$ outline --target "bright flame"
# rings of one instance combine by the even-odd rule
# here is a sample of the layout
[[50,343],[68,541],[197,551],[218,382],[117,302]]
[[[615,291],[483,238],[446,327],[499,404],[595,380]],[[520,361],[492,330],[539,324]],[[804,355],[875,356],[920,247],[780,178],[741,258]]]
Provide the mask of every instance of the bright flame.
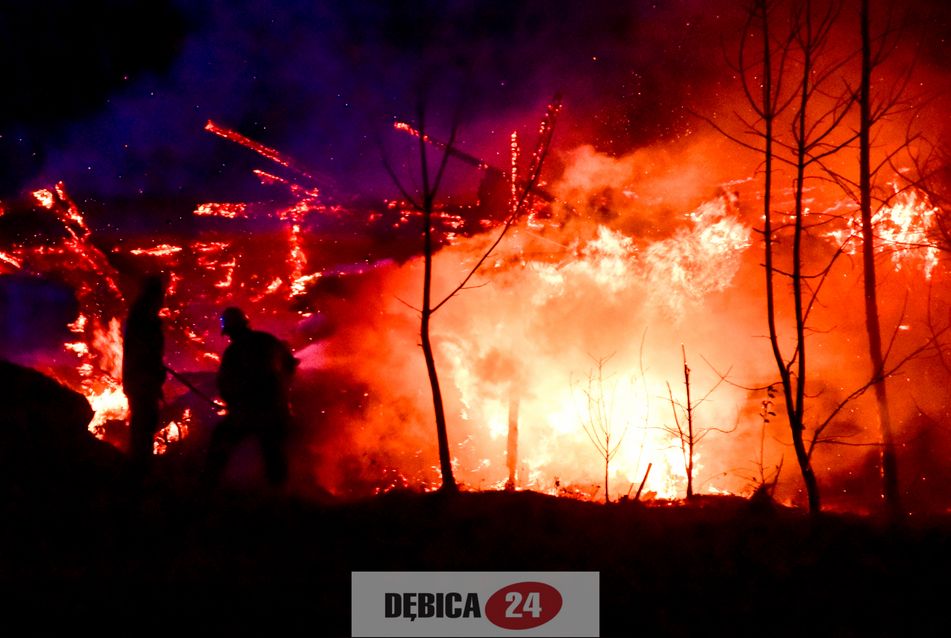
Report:
[[[740,221],[730,200],[723,198],[704,204],[685,217],[689,223],[666,239],[647,244],[602,224],[591,239],[567,246],[560,259],[526,259],[518,249],[513,256],[497,255],[492,285],[500,287],[500,295],[489,305],[469,306],[444,319],[447,332],[440,337],[440,352],[458,394],[462,420],[473,438],[460,444],[464,450],[484,459],[486,447],[504,455],[511,408],[518,413],[518,487],[581,498],[603,498],[605,461],[596,439],[613,455],[608,465],[611,500],[635,492],[651,466],[640,498],[684,496],[687,474],[678,434],[673,433],[666,387],[683,367],[661,368],[671,357],[667,352],[635,353],[639,330],[632,323],[656,318],[665,324],[673,324],[668,316],[696,313],[709,295],[731,287],[751,238],[751,228]],[[704,411],[700,420],[709,427],[735,418],[732,405]],[[463,470],[465,479],[477,483],[494,474],[474,460]],[[605,357],[603,388],[588,385],[595,356]],[[703,466],[695,455],[695,490],[710,490],[698,478]],[[644,306],[640,320],[632,317],[631,303]]]
[[648,272],[648,277],[657,284],[652,290],[654,301],[666,306],[678,316],[686,303],[691,300],[699,300],[709,293],[726,289],[731,283],[739,267],[737,256],[750,246],[751,228],[740,222],[730,209],[729,202],[722,198],[715,201],[706,203],[688,216],[692,223],[691,227],[677,231],[673,237],[653,243],[644,253],[644,262]]
[[[896,196],[891,206],[883,206],[872,216],[872,225],[875,238],[875,250],[880,253],[889,252],[896,270],[901,270],[904,264],[916,263],[921,266],[926,279],[930,279],[933,271],[938,262],[939,249],[931,237],[939,209],[931,204],[926,195],[914,189],[898,192],[896,186]],[[862,232],[861,217],[857,213],[847,219],[845,228],[835,230],[829,233],[842,247],[847,254],[855,254],[859,248]]]
[[86,396],[94,412],[94,416],[89,425],[90,432],[98,435],[103,432],[103,427],[107,421],[115,420],[120,421],[127,421],[129,413],[128,401],[117,381],[109,379],[103,384],[101,389],[95,388],[101,384],[88,387]]

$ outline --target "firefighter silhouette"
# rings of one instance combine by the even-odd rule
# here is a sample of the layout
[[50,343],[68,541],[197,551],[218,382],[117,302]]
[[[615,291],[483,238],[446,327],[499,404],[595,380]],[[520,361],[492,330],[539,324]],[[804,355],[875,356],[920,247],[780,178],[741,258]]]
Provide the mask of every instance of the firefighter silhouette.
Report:
[[230,344],[223,354],[217,377],[219,394],[225,403],[228,412],[212,433],[206,470],[208,483],[217,484],[231,456],[239,444],[247,438],[255,438],[259,442],[268,482],[275,487],[286,483],[288,468],[285,447],[291,424],[289,401],[290,384],[299,361],[295,358],[286,344],[270,333],[251,329],[248,318],[239,308],[229,307],[221,315],[222,334],[229,336]]
[[164,304],[165,288],[162,276],[150,275],[143,279],[139,295],[131,305],[126,321],[123,344],[122,383],[124,392],[128,400],[130,412],[129,452],[132,469],[139,477],[146,472],[153,452],[153,439],[159,428],[160,406],[163,397],[162,387],[166,377],[166,370],[163,359],[164,341],[161,319],[159,313]]

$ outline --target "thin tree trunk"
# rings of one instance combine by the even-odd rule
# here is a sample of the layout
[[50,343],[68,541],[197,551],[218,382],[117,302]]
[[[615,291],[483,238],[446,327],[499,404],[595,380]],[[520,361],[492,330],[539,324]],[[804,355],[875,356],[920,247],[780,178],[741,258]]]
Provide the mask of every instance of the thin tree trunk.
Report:
[[761,15],[763,34],[763,59],[764,69],[762,87],[763,99],[765,179],[763,204],[765,255],[765,277],[768,327],[771,350],[780,375],[785,405],[796,456],[807,492],[810,512],[818,513],[820,509],[818,486],[803,439],[805,360],[805,331],[802,301],[801,246],[802,238],[802,184],[805,166],[805,117],[808,98],[809,68],[808,57],[803,78],[799,118],[798,165],[796,187],[796,218],[793,253],[793,288],[797,334],[796,351],[798,370],[795,379],[781,352],[776,321],[773,239],[771,200],[773,169],[773,153],[776,100],[773,95],[774,88],[772,70],[769,9],[767,0],[759,0],[756,6]]
[[688,447],[687,476],[687,483],[686,498],[689,499],[693,498],[693,478],[694,456],[694,437],[692,415],[692,409],[690,389],[690,370],[687,364],[685,352],[685,348],[682,345],[683,365],[686,393],[686,411],[688,431],[688,437],[687,441]]
[[804,231],[804,205],[803,200],[805,172],[807,160],[807,129],[806,116],[810,93],[810,79],[813,68],[812,45],[811,3],[807,2],[804,14],[806,34],[807,39],[803,48],[804,60],[797,128],[795,199],[795,215],[792,277],[796,331],[796,368],[794,404],[787,406],[794,448],[806,488],[810,512],[817,515],[820,510],[820,499],[817,482],[804,441],[804,417],[806,374],[805,312],[803,301],[802,246]]
[[765,277],[768,331],[771,348],[781,379],[785,403],[792,428],[794,412],[789,408],[793,405],[791,376],[779,346],[779,341],[776,323],[776,306],[775,302],[773,239],[771,200],[773,169],[773,153],[775,113],[774,108],[772,69],[768,9],[767,0],[759,0],[758,9],[762,12],[764,48],[763,110],[764,114],[765,138],[764,191],[763,202],[765,256]]
[[884,369],[879,311],[878,309],[872,221],[870,139],[871,135],[871,48],[868,0],[861,0],[862,64],[860,103],[861,118],[860,127],[860,207],[862,229],[865,311],[872,379],[877,405],[882,443],[881,448],[881,461],[882,493],[886,510],[892,516],[899,516],[901,511],[896,451],[894,444]]
[[430,337],[432,266],[433,249],[431,223],[433,203],[431,197],[426,194],[423,209],[425,227],[423,300],[421,318],[421,342],[432,392],[437,432],[438,448],[442,481],[441,491],[454,493],[459,490],[454,478],[449,447],[445,411]]

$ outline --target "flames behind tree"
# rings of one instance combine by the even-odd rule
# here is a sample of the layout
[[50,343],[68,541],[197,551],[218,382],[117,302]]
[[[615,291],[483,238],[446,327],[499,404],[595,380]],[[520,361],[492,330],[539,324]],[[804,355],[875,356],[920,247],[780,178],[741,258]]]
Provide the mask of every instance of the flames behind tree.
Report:
[[[582,387],[595,361],[606,360],[607,420],[626,435],[610,466],[611,499],[635,490],[650,466],[644,493],[669,498],[683,496],[686,479],[679,442],[670,433],[667,385],[681,379],[681,347],[708,363],[693,365],[692,381],[701,389],[728,377],[694,416],[703,427],[718,429],[702,442],[695,459],[695,491],[744,493],[754,488],[762,427],[767,427],[764,465],[777,466],[792,455],[781,423],[764,424],[759,409],[775,376],[764,334],[761,253],[752,167],[713,161],[726,151],[712,137],[698,136],[689,141],[610,158],[585,145],[562,154],[563,171],[545,186],[552,202],[538,197],[530,214],[481,271],[475,288],[461,292],[437,317],[432,328],[438,364],[444,372],[454,468],[458,480],[472,489],[502,488],[507,479],[506,452],[512,397],[518,396],[517,487],[588,498],[599,495],[603,465],[584,430],[590,407]],[[115,261],[169,274],[168,307],[162,312],[169,334],[169,362],[187,372],[213,373],[223,344],[215,329],[217,312],[225,305],[246,305],[259,323],[293,340],[304,362],[301,384],[322,380],[316,396],[333,395],[325,380],[364,390],[354,409],[328,420],[303,410],[299,420],[321,424],[311,443],[319,453],[307,473],[331,490],[344,494],[404,487],[429,489],[438,485],[437,457],[413,303],[418,298],[421,263],[413,247],[398,257],[343,266],[313,238],[335,224],[417,240],[418,215],[400,200],[370,212],[324,203],[319,190],[259,169],[261,184],[284,189],[284,203],[227,202],[198,204],[193,215],[222,222],[198,237],[165,237],[116,245],[109,254],[95,244],[81,212],[61,184],[33,193],[38,210],[53,216],[65,231],[56,241],[15,245],[1,253],[3,272],[33,272],[63,278],[75,291],[80,310],[63,347],[74,359],[71,368],[56,367],[56,376],[85,393],[97,413],[91,428],[102,436],[106,424],[127,419],[127,405],[121,393],[121,324],[126,309]],[[810,215],[823,222],[808,244],[816,264],[842,244],[847,255],[834,265],[814,313],[813,358],[816,406],[807,416],[811,423],[865,382],[857,267],[847,258],[856,240],[850,204],[827,188],[810,191]],[[949,305],[937,285],[947,276],[931,237],[938,210],[920,193],[907,189],[879,212],[880,248],[891,267],[881,286],[890,297],[883,319],[895,328],[894,351],[899,357],[933,336],[944,325],[934,317]],[[861,474],[876,440],[862,396],[848,406],[825,435],[831,445],[820,447],[815,460],[821,476],[851,486],[849,474]],[[449,291],[492,241],[492,218],[466,223],[475,209],[440,209],[436,291]],[[933,357],[910,360],[893,382],[902,389],[895,408],[903,439],[912,445],[925,414],[943,418],[946,408],[945,383],[916,387],[919,378],[944,380],[948,374]],[[169,417],[155,444],[159,452],[186,437],[195,415],[188,409]],[[798,501],[801,489],[786,463],[779,487],[782,498]],[[901,294],[931,286],[934,296]],[[307,330],[326,320],[311,344]]]

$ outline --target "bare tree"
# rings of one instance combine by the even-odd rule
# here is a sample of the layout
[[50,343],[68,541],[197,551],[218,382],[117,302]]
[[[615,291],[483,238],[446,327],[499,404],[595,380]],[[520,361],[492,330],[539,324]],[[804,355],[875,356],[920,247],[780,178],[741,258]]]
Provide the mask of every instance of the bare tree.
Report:
[[[873,83],[873,74],[882,68],[898,49],[904,30],[889,6],[882,30],[872,33],[870,5],[868,0],[861,0],[858,17],[858,25],[861,37],[859,82],[857,96],[859,114],[857,148],[858,154],[857,179],[851,179],[843,171],[823,166],[827,174],[856,203],[859,213],[865,319],[870,365],[870,386],[874,389],[880,436],[882,492],[886,509],[893,517],[900,515],[901,511],[897,456],[888,398],[886,369],[888,353],[884,350],[878,290],[876,255],[881,252],[875,225],[876,216],[897,194],[895,190],[883,188],[883,183],[901,172],[895,166],[897,156],[907,154],[914,158],[913,146],[917,146],[920,136],[912,132],[911,125],[917,114],[908,90],[913,74],[914,64],[907,64],[899,74],[891,74],[887,85]],[[894,121],[903,116],[907,117],[906,138],[897,144],[874,143],[878,131],[885,122]],[[873,163],[873,152],[879,155]]]
[[715,431],[726,433],[733,431],[716,428],[705,428],[695,427],[695,410],[706,401],[725,379],[727,375],[719,375],[719,380],[699,401],[693,402],[691,394],[690,369],[687,362],[684,345],[681,346],[682,353],[685,393],[685,402],[675,400],[669,381],[667,385],[669,400],[673,413],[674,425],[663,428],[667,433],[677,438],[682,452],[687,479],[686,498],[691,500],[694,495],[693,487],[695,450],[697,446],[710,432]]
[[874,122],[871,103],[872,45],[869,21],[869,0],[861,0],[860,24],[862,41],[862,60],[859,105],[860,113],[859,149],[860,153],[859,182],[865,310],[870,362],[872,367],[872,380],[875,391],[882,442],[881,453],[881,468],[885,503],[892,516],[896,516],[901,512],[897,461],[889,409],[886,380],[884,376],[885,361],[883,353],[877,291],[877,281],[875,269],[875,244],[872,226],[872,194],[871,133]]
[[605,379],[604,366],[611,357],[595,358],[595,365],[588,373],[586,381],[581,390],[585,398],[586,410],[580,417],[584,431],[604,462],[604,493],[605,503],[610,503],[609,486],[609,473],[610,463],[618,452],[628,429],[628,424],[625,424],[618,434],[614,420],[614,412],[616,384],[611,384],[610,379]]
[[[808,377],[807,341],[810,315],[834,264],[845,245],[835,246],[826,263],[813,271],[807,271],[803,253],[811,229],[828,223],[828,217],[808,212],[805,202],[806,181],[815,178],[826,160],[842,151],[858,136],[842,126],[856,101],[856,92],[840,79],[849,56],[834,57],[829,51],[830,38],[842,4],[833,0],[820,11],[811,0],[792,0],[787,28],[779,35],[775,34],[776,13],[787,5],[777,0],[753,0],[748,9],[748,18],[738,52],[736,70],[753,117],[736,114],[744,129],[739,135],[728,132],[714,120],[706,118],[721,134],[763,156],[763,227],[767,318],[770,346],[779,375],[793,447],[805,487],[810,511],[818,514],[821,506],[819,488],[805,436]],[[791,172],[793,203],[791,224],[776,224],[772,197],[775,178],[781,170]],[[777,276],[789,281],[793,331],[790,347],[783,344],[785,339],[779,334]],[[780,231],[792,232],[792,243],[787,269],[777,265],[777,246]],[[757,37],[760,41],[758,57],[748,51]]]
[[438,302],[434,302],[432,285],[433,273],[433,258],[436,248],[433,236],[433,217],[440,188],[449,160],[452,156],[459,128],[459,115],[454,118],[447,142],[439,144],[441,152],[434,171],[430,164],[428,149],[431,140],[427,132],[426,114],[422,99],[417,109],[418,155],[420,184],[415,193],[406,187],[383,152],[384,166],[404,198],[422,217],[424,270],[421,308],[416,308],[420,315],[420,338],[433,400],[442,483],[441,491],[453,493],[459,491],[453,472],[445,410],[431,337],[431,325],[433,314],[459,293],[471,287],[470,282],[510,229],[521,217],[530,200],[530,195],[537,185],[551,142],[555,119],[561,105],[558,97],[549,105],[539,129],[539,138],[524,180],[513,184],[513,203],[498,235],[461,281]]

